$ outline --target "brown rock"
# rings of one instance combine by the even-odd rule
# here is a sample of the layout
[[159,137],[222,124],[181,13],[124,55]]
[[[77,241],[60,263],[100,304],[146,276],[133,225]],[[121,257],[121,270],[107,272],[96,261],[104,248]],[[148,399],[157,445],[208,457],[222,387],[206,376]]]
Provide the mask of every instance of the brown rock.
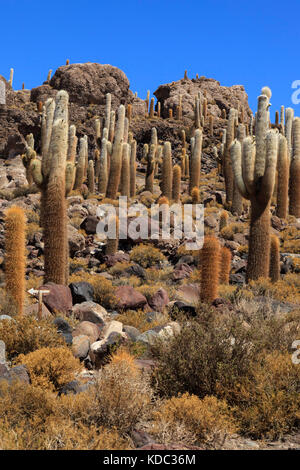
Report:
[[151,308],[156,311],[162,311],[164,308],[169,302],[169,298],[168,294],[165,289],[161,288],[156,292],[156,293],[152,295],[149,301],[149,304]]
[[190,276],[190,275],[193,271],[193,270],[189,265],[185,263],[180,263],[182,264],[177,265],[174,270],[172,274],[173,279],[177,281],[180,280],[184,279]]
[[87,321],[81,321],[76,327],[73,331],[72,334],[73,338],[84,335],[88,337],[90,341],[91,344],[97,341],[100,335],[100,328],[94,323]]
[[70,288],[64,285],[60,285],[50,282],[38,288],[41,290],[50,290],[50,293],[43,295],[43,302],[51,313],[61,313],[67,315],[71,314],[72,310],[72,297]]
[[145,296],[138,292],[131,286],[121,286],[116,289],[114,294],[117,300],[117,308],[122,309],[136,309],[143,308],[147,304],[147,300]]

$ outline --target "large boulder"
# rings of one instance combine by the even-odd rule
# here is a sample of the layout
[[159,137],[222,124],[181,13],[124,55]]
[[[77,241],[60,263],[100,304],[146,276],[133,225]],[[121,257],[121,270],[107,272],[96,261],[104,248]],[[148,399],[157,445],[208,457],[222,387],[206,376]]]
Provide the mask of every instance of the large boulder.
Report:
[[50,290],[49,294],[43,294],[43,302],[51,313],[61,313],[67,315],[72,314],[72,297],[70,288],[64,285],[60,285],[50,282],[39,288],[39,290]]
[[78,358],[82,360],[86,358],[88,354],[90,346],[90,340],[88,336],[84,335],[77,335],[79,336],[74,337],[72,344],[72,350],[74,357]]
[[146,297],[132,287],[130,286],[120,286],[116,288],[116,289],[114,294],[117,300],[117,309],[139,309],[144,307],[147,303]]
[[95,63],[83,63],[81,64],[73,64],[62,66],[57,69],[50,82],[51,87],[58,90],[64,89],[69,93],[70,101],[80,105],[99,104],[105,104],[105,98],[107,93],[112,93],[112,105],[114,110],[119,104],[126,103],[129,90],[129,82],[124,72],[114,66]]
[[84,335],[84,336],[88,337],[91,343],[91,344],[97,341],[100,335],[101,330],[100,329],[96,324],[88,321],[81,321],[75,328],[72,333],[73,338]]
[[166,290],[162,288],[161,287],[158,291],[153,294],[149,300],[149,303],[150,307],[157,311],[162,311],[169,302],[169,298],[168,294]]
[[80,282],[71,283],[69,286],[71,290],[72,297],[74,306],[76,304],[77,304],[85,302],[93,302],[94,290],[93,286],[88,282],[84,281],[80,281]]
[[89,302],[84,302],[74,305],[73,310],[73,315],[81,321],[86,321],[101,325],[105,324],[109,318],[109,315],[105,308],[98,304],[94,302],[88,301]]

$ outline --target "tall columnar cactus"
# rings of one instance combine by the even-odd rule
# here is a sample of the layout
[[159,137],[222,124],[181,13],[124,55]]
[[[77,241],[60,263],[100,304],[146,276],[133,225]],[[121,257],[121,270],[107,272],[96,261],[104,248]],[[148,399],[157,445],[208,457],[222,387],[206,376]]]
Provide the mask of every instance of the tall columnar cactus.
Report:
[[284,106],[282,104],[280,112],[280,119],[281,133],[284,134],[285,132],[284,120],[285,110]]
[[128,143],[129,126],[129,121],[127,117],[125,117],[124,120],[124,126],[123,139],[123,143]]
[[[242,196],[235,182],[233,182],[233,197],[232,202],[231,211],[234,215],[235,212],[237,215],[241,215],[243,210],[243,201]],[[245,130],[245,126],[243,124],[239,124],[237,134],[237,139],[241,142],[241,146],[243,141],[246,136]]]
[[153,97],[152,96],[150,103],[150,109],[149,116],[150,118],[154,118],[154,105],[155,101]]
[[76,151],[77,147],[78,139],[76,135],[76,129],[75,125],[70,125],[69,129],[68,142],[68,148],[67,161],[73,163],[75,163],[76,155]]
[[162,182],[161,187],[163,197],[164,196],[170,201],[172,197],[172,158],[171,143],[169,142],[165,142],[164,144],[163,151],[162,174]]
[[87,177],[88,185],[88,189],[90,194],[94,194],[95,192],[95,175],[94,164],[93,160],[89,160]]
[[101,142],[101,150],[99,164],[100,170],[99,168],[98,189],[99,193],[106,194],[107,186],[108,175],[107,158],[107,141],[104,137]]
[[10,72],[9,84],[12,88],[13,82],[14,69],[12,68],[11,67]]
[[130,156],[130,197],[135,197],[136,191],[136,160],[137,144],[136,140],[133,139],[130,145],[131,145]]
[[127,116],[129,123],[130,123],[132,116],[132,104],[129,103],[127,106]]
[[270,261],[269,272],[269,276],[272,282],[276,282],[281,279],[280,278],[280,245],[278,237],[276,235],[272,235],[271,237],[270,246]]
[[200,191],[198,187],[194,187],[192,190],[191,195],[192,199],[192,203],[195,204],[199,204],[200,202]]
[[111,111],[110,114],[109,126],[108,135],[107,137],[103,134],[103,137],[107,138],[112,143],[114,139],[115,125],[115,111]]
[[110,126],[111,108],[111,95],[112,94],[108,93],[106,95],[105,115],[104,125],[103,127],[107,129],[109,132]]
[[20,207],[14,206],[7,210],[5,217],[5,288],[7,293],[15,300],[19,315],[23,314],[25,294],[25,270],[26,266],[25,243],[25,229],[26,221],[24,211]]
[[287,140],[288,148],[288,152],[289,160],[291,160],[292,156],[293,149],[292,148],[292,131],[294,114],[294,110],[291,108],[286,108],[285,113],[285,136]]
[[202,144],[202,130],[196,128],[194,139],[194,144],[192,147],[192,151],[190,163],[190,173],[189,190],[190,195],[192,190],[195,187],[199,187],[200,181],[201,164]]
[[235,178],[235,182],[243,197],[251,201],[251,216],[247,271],[247,281],[251,280],[255,280],[261,277],[268,277],[270,244],[270,203],[273,192],[275,181],[277,158],[277,147],[278,137],[274,130],[269,130],[269,118],[268,114],[269,103],[269,99],[265,93],[258,97],[258,107],[255,132],[256,138],[256,147],[250,137],[243,139],[242,152],[240,142],[236,139],[231,146],[231,156]]
[[278,171],[277,201],[276,210],[276,215],[281,218],[285,219],[288,214],[288,199],[289,177],[289,163],[288,154],[287,141],[285,137],[281,134],[279,135],[278,156],[278,161],[277,165]]
[[76,190],[80,190],[85,180],[85,175],[86,155],[86,142],[84,138],[82,137],[79,142],[79,152],[78,159],[76,167],[76,175],[75,179],[74,188]]
[[68,251],[67,230],[66,207],[66,186],[69,192],[72,188],[71,182],[74,181],[74,164],[71,162],[67,162],[68,142],[68,102],[69,98],[67,92],[60,90],[56,96],[55,107],[53,121],[51,121],[52,111],[52,106],[49,102],[47,108],[49,114],[45,116],[46,133],[45,134],[46,143],[41,143],[44,150],[42,157],[42,161],[36,159],[32,161],[31,168],[34,181],[41,190],[41,224],[43,229],[44,239],[44,260],[45,282],[53,282],[57,284],[65,284],[67,281],[67,267]]
[[145,101],[146,109],[146,113],[148,116],[149,110],[150,94],[150,90],[147,91],[147,96]]
[[235,131],[235,122],[236,116],[235,109],[231,108],[229,112],[227,128],[226,133],[226,139],[224,151],[223,168],[225,180],[226,197],[226,201],[228,204],[232,202],[233,196],[233,185],[234,183],[232,167],[230,156],[230,147],[234,139]]
[[289,196],[289,213],[297,218],[300,218],[300,118],[294,118],[293,127],[293,141],[292,156],[290,166],[290,173]]
[[114,140],[110,162],[110,168],[108,181],[106,194],[107,198],[116,199],[120,181],[121,176],[122,160],[122,143],[124,135],[125,111],[124,105],[120,105],[118,112],[118,119],[116,125]]
[[121,194],[122,196],[126,196],[128,199],[130,196],[130,145],[127,143],[123,143],[122,146],[122,161],[121,182]]
[[220,251],[220,276],[219,278],[220,284],[229,284],[229,280],[231,265],[231,261],[232,257],[231,252],[227,247],[222,247]]
[[150,150],[147,156],[147,164],[146,175],[145,190],[150,192],[153,193],[154,174],[155,168],[155,160],[156,146],[153,144],[150,145]]
[[161,104],[159,100],[157,103],[157,117],[160,118],[161,116]]
[[175,203],[179,203],[180,199],[181,187],[181,168],[179,165],[175,165],[173,169],[173,180],[172,197]]
[[108,222],[110,227],[111,226],[115,225],[115,236],[112,238],[108,238],[107,241],[105,252],[106,255],[113,255],[117,252],[119,243],[119,220],[117,216],[111,216]]
[[218,296],[219,285],[220,263],[220,244],[217,238],[210,236],[205,236],[203,246],[201,252],[201,301],[206,303],[210,303],[214,301]]

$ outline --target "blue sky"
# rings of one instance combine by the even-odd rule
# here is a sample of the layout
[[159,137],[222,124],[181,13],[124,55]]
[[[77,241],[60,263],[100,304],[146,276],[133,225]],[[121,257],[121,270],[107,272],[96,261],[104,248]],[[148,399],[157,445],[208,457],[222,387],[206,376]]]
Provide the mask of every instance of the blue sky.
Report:
[[21,88],[23,81],[27,89],[39,85],[46,79],[49,68],[54,70],[68,59],[72,62],[91,62],[108,63],[122,69],[129,78],[132,90],[145,99],[148,88],[152,92],[161,84],[177,80],[183,77],[185,68],[192,79],[197,74],[217,79],[225,86],[243,83],[249,96],[250,107],[255,111],[257,97],[262,86],[267,85],[272,89],[272,113],[282,105],[294,107],[296,115],[300,115],[300,104],[294,105],[291,101],[292,90],[291,85],[294,80],[300,80],[299,62],[300,48],[300,34],[299,30],[300,8],[299,0],[282,1],[272,0],[244,2],[225,0],[221,1],[209,0],[113,0],[109,1],[95,0],[78,1],[60,0],[43,1],[31,0],[1,0],[0,55],[0,73],[8,79],[11,66],[15,69],[14,89]]

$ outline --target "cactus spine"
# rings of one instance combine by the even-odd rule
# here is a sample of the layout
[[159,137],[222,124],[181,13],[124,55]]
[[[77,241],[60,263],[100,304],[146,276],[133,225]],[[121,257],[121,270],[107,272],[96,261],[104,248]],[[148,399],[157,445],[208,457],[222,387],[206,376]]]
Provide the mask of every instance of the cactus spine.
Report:
[[204,239],[204,243],[201,252],[201,301],[206,303],[210,303],[214,301],[218,296],[219,283],[220,265],[220,245],[218,239],[212,236],[206,236]]
[[248,255],[247,274],[246,281],[255,280],[261,277],[268,277],[270,248],[270,203],[273,192],[275,181],[277,158],[277,143],[278,139],[276,133],[269,129],[268,109],[269,105],[269,99],[264,93],[258,97],[258,107],[256,123],[256,151],[251,137],[245,138],[243,142],[243,151],[241,155],[241,143],[236,139],[231,146],[231,156],[236,183],[243,197],[251,200],[251,213],[249,247]]
[[19,315],[23,314],[24,301],[25,297],[25,270],[26,266],[25,245],[25,225],[26,223],[24,211],[20,207],[14,206],[7,210],[5,217],[5,287],[6,291],[11,297],[15,299]]

